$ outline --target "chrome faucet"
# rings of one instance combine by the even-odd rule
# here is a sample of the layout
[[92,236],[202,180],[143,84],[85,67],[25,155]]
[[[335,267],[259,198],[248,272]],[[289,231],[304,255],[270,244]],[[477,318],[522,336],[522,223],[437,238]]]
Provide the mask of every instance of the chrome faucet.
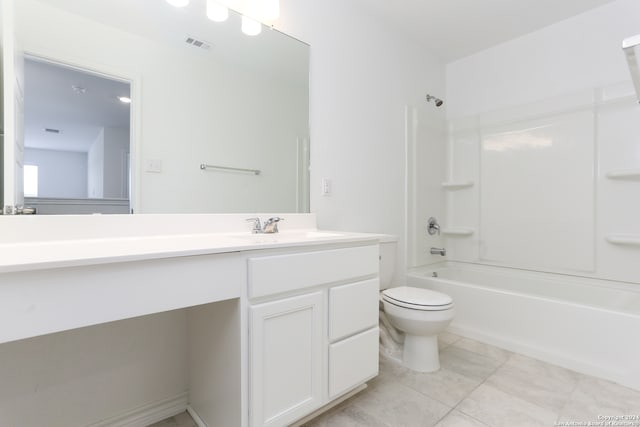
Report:
[[284,220],[284,218],[276,217],[269,218],[263,225],[259,217],[249,218],[245,221],[253,221],[253,225],[252,232],[254,234],[266,233],[270,234],[279,232],[278,227],[278,222]]
[[245,220],[248,221],[253,221],[254,223],[252,231],[253,235],[254,234],[262,233],[262,226],[261,221],[259,217],[254,217],[256,218],[249,218]]
[[262,231],[264,233],[277,233],[279,232],[278,227],[278,222],[284,220],[283,218],[277,217],[274,217],[270,218],[264,223]]
[[444,248],[439,248],[433,247],[430,249],[430,253],[433,255],[438,255],[445,256],[446,254],[446,249]]
[[428,220],[427,226],[427,230],[429,235],[434,235],[436,234],[440,235],[440,226],[437,221],[438,220],[434,217],[430,217]]

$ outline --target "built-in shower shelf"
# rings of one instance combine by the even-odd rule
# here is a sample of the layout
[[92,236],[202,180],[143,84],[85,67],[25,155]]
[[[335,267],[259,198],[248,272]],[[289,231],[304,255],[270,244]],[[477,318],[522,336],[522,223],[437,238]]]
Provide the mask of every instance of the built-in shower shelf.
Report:
[[441,232],[446,235],[457,236],[469,236],[473,234],[474,233],[474,229],[465,227],[450,227],[446,228],[443,228]]
[[618,245],[635,246],[640,246],[640,234],[610,234],[606,236],[606,240],[610,243]]
[[606,177],[610,179],[625,180],[640,180],[640,169],[627,169],[625,170],[621,170],[611,171],[606,174]]
[[475,183],[472,181],[450,181],[446,182],[442,182],[441,186],[445,189],[450,190],[455,190],[472,187]]

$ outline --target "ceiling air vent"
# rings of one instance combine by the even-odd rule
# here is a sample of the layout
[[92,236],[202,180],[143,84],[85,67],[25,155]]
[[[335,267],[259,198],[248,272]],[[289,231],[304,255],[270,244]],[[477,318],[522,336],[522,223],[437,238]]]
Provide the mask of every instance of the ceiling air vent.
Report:
[[186,43],[192,46],[202,49],[206,50],[210,50],[212,46],[212,44],[208,42],[191,36],[187,36],[185,40]]
[[56,134],[60,134],[61,132],[61,130],[52,128],[44,128],[44,131],[48,133]]

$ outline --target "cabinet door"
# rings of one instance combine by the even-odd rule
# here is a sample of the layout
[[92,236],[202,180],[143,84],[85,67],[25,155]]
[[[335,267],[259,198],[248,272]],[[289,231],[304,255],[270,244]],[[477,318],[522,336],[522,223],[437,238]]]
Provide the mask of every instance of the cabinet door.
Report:
[[250,422],[251,426],[284,426],[304,416],[322,405],[323,371],[323,323],[323,294],[319,292],[309,294],[252,306],[250,310],[250,405],[251,409]]

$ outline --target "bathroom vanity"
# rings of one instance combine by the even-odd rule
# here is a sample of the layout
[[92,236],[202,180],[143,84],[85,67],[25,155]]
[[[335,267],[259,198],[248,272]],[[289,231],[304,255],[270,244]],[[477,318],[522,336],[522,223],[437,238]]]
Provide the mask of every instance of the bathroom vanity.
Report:
[[[40,340],[55,333],[83,328],[88,332],[102,324],[178,310],[185,311],[187,390],[175,398],[122,404],[120,410],[112,406],[108,417],[98,409],[92,425],[147,425],[187,408],[200,426],[282,426],[292,424],[362,385],[378,373],[378,235],[317,231],[313,215],[285,215],[288,221],[280,234],[251,234],[242,215],[141,215],[100,217],[3,218],[3,242],[0,247],[0,344],[0,358],[16,354],[2,351],[5,346],[24,339]],[[64,221],[75,223],[75,229],[64,240],[57,232]],[[52,411],[50,425],[63,425]],[[0,409],[9,410],[11,405],[0,401]],[[119,229],[109,237],[99,233]],[[53,366],[57,360],[44,359]]]

